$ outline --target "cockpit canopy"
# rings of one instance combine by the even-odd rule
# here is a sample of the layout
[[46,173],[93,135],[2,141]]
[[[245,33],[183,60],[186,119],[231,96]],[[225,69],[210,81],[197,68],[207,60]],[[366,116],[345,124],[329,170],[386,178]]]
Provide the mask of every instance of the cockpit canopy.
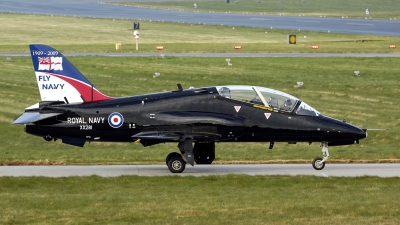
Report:
[[218,86],[216,87],[219,93],[222,97],[230,98],[236,100],[252,104],[255,104],[263,106],[272,108],[276,110],[284,111],[290,113],[294,111],[297,115],[318,116],[321,114],[319,112],[297,98],[286,93],[279,91],[263,87],[254,86],[236,85],[229,85],[227,86]]

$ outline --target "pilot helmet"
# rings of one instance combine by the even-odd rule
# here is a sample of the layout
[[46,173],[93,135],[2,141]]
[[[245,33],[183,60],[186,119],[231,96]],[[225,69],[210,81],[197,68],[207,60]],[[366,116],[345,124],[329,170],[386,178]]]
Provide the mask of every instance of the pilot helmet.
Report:
[[290,108],[292,106],[292,102],[291,99],[287,99],[284,101],[284,105],[286,108]]
[[219,91],[220,95],[224,97],[229,98],[231,97],[230,93],[230,89],[226,87],[222,87]]

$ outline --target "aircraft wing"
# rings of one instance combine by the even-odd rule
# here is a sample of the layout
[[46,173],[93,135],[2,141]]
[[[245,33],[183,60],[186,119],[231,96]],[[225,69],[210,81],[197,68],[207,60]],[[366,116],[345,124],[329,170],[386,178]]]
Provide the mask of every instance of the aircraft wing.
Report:
[[132,136],[132,138],[143,139],[147,139],[168,140],[178,140],[182,138],[182,137],[193,138],[197,137],[198,138],[218,138],[222,136],[215,133],[207,132],[209,133],[184,133],[180,132],[162,131],[150,131],[148,132],[141,132]]
[[202,112],[180,111],[182,112],[163,112],[152,114],[153,120],[162,124],[174,125],[181,124],[208,124],[225,126],[234,127],[244,127],[244,119],[240,117],[227,114],[218,113]]
[[178,134],[166,131],[151,131],[147,132],[141,132],[132,136],[133,138],[144,139],[153,139],[170,140],[178,140],[180,137],[180,135]]
[[152,114],[153,120],[156,125],[152,126],[149,131],[143,131],[133,135],[132,138],[137,139],[141,139],[141,142],[156,142],[158,143],[166,141],[180,141],[184,139],[220,140],[227,139],[231,139],[239,136],[243,134],[245,120],[240,117],[225,114],[200,112],[163,112]]

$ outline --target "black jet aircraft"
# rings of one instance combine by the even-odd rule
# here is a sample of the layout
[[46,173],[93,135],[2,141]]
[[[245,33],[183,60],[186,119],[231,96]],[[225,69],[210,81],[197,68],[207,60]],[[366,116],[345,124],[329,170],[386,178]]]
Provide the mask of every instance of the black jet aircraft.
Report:
[[177,90],[119,98],[110,97],[103,94],[98,90],[58,51],[46,45],[32,44],[30,50],[41,98],[40,102],[27,108],[13,123],[18,124],[25,124],[25,132],[34,135],[42,137],[47,141],[60,139],[63,143],[81,147],[87,142],[99,141],[108,142],[139,142],[144,146],[170,142],[178,142],[178,152],[171,153],[165,158],[170,172],[181,173],[187,164],[211,164],[215,158],[215,142],[268,142],[271,150],[276,142],[296,143],[301,142],[321,142],[323,156],[314,159],[312,165],[317,170],[323,169],[326,161],[329,157],[328,146],[348,145],[357,143],[368,135],[366,131],[348,123],[325,116],[301,100],[284,92],[258,86],[236,85],[228,85],[183,89],[179,83]]

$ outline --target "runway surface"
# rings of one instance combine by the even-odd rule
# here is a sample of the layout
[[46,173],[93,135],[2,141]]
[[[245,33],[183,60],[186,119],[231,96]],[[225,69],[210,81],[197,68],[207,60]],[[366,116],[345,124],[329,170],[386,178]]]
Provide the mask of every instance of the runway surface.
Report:
[[260,164],[252,165],[203,165],[187,166],[185,171],[180,174],[172,174],[168,169],[166,165],[135,165],[85,166],[0,166],[0,176],[21,177],[35,177],[39,176],[48,177],[55,177],[88,176],[95,175],[103,177],[115,177],[125,175],[154,176],[170,176],[174,175],[183,176],[202,176],[219,175],[236,174],[259,175],[289,175],[293,176],[302,175],[307,175],[325,177],[351,177],[368,176],[391,177],[400,177],[400,164],[327,164],[323,170],[318,171],[313,169],[311,164]]
[[209,25],[246,26],[246,27],[273,28],[292,30],[302,30],[324,32],[352,34],[366,34],[382,36],[400,36],[400,20],[384,20],[328,18],[295,16],[282,16],[246,14],[213,13],[160,10],[131,7],[112,5],[114,4],[106,4],[103,2],[113,2],[108,0],[97,1],[89,0],[83,1],[49,0],[1,0],[0,12],[56,15],[69,16],[103,18],[124,19],[135,20],[138,22],[142,20],[163,21]]

